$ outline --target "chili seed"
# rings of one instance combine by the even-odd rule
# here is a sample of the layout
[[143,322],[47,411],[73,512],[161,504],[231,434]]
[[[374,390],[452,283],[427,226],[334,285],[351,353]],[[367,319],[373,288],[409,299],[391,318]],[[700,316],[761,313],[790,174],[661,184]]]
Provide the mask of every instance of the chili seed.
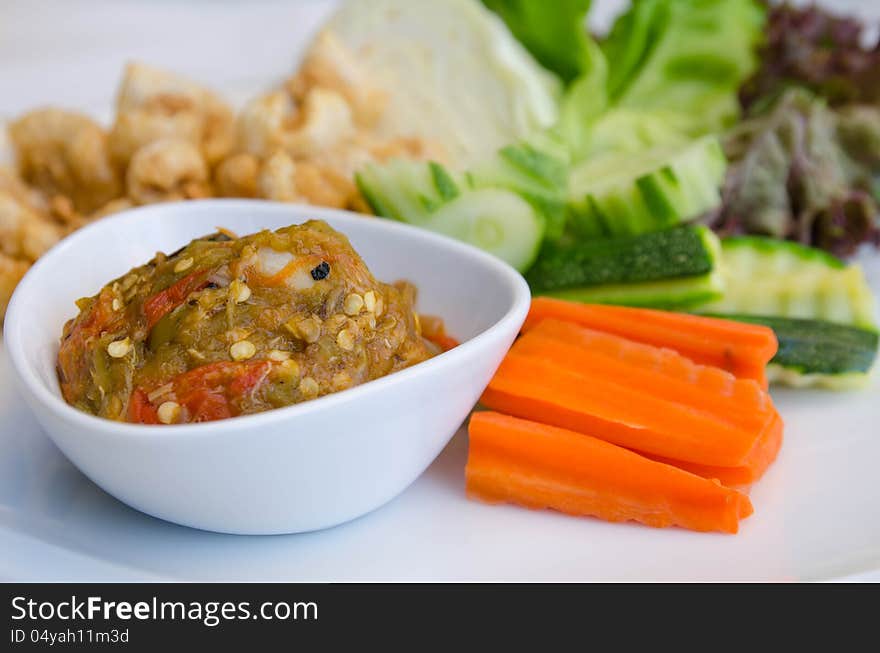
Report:
[[267,355],[268,359],[276,362],[280,362],[284,361],[289,360],[291,355],[290,352],[285,351],[276,349],[272,349],[274,350],[269,351]]
[[251,295],[251,290],[247,284],[237,279],[231,282],[229,288],[229,294],[235,303],[242,303],[248,300]]
[[351,383],[351,377],[345,372],[340,372],[335,374],[332,380],[332,383],[335,390],[342,390],[350,387]]
[[316,396],[319,391],[319,384],[311,377],[304,377],[300,382],[298,387],[301,394],[305,396]]
[[238,361],[248,360],[254,356],[256,352],[256,348],[253,343],[247,340],[242,340],[231,345],[229,352],[233,360]]
[[181,412],[181,407],[177,402],[171,401],[165,401],[157,408],[157,416],[160,422],[164,424],[170,424],[175,423],[179,420]]
[[376,307],[376,296],[375,292],[371,290],[365,293],[363,297],[364,306],[368,312],[374,312]]
[[320,336],[321,332],[321,320],[315,316],[310,316],[305,318],[295,318],[289,321],[285,324],[285,328],[295,337],[300,339],[310,344],[316,342]]
[[131,349],[131,339],[127,337],[123,339],[109,343],[107,351],[110,356],[114,358],[121,358],[127,355]]
[[112,308],[114,311],[118,311],[122,308],[123,304],[121,300],[118,298],[114,298],[112,302]]
[[348,329],[341,329],[337,335],[336,342],[340,348],[346,351],[350,351],[354,349],[355,343],[354,337]]
[[179,260],[176,264],[173,269],[174,273],[179,273],[185,271],[190,268],[193,264],[194,260],[190,257]]
[[350,316],[355,316],[359,314],[363,308],[365,304],[364,298],[360,295],[356,293],[350,293],[345,299],[343,305],[343,309],[346,314]]

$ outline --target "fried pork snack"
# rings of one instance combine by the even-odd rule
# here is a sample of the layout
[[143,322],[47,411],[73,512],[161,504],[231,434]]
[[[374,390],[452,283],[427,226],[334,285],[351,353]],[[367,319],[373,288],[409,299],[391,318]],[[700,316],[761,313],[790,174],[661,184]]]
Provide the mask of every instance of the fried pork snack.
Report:
[[87,213],[100,207],[121,194],[120,178],[108,155],[106,133],[98,124],[82,114],[47,107],[30,112],[9,125],[9,135],[17,156],[18,168],[23,180],[43,193],[49,199],[59,195],[69,198],[78,212]]
[[27,113],[9,126],[9,136],[17,161],[17,171],[0,169],[0,321],[13,287],[30,264],[63,236],[92,221],[138,205],[215,196],[253,198],[311,204],[371,213],[354,182],[355,172],[367,163],[395,158],[446,160],[442,146],[417,137],[389,137],[377,131],[388,105],[388,92],[367,75],[349,48],[330,32],[323,32],[314,40],[296,74],[278,87],[248,102],[236,118],[229,106],[213,91],[182,76],[140,63],[127,65],[117,94],[115,119],[108,132],[85,115],[52,108]]
[[147,204],[166,201],[206,198],[211,196],[208,168],[202,155],[195,145],[183,139],[166,138],[155,141],[138,149],[130,161],[126,176],[126,187],[129,198],[137,204]]
[[234,118],[231,108],[211,91],[181,76],[139,63],[132,63],[127,66],[117,97],[116,118],[109,137],[109,147],[114,160],[120,166],[126,166],[140,148],[156,141],[171,138],[188,142],[198,149],[208,166],[214,165],[229,153],[234,143]]

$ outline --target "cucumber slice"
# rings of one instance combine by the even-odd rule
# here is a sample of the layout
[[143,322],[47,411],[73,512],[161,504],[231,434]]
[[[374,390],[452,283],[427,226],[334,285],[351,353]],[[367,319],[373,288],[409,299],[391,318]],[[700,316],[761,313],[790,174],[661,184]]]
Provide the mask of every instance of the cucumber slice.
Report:
[[863,386],[868,380],[870,371],[876,359],[878,347],[878,331],[832,323],[824,321],[748,315],[723,315],[725,318],[767,326],[773,329],[779,341],[779,349],[768,370],[768,378],[778,383],[799,387],[815,386],[836,389],[845,389]]
[[529,202],[512,192],[503,189],[487,188],[467,192],[449,202],[432,214],[431,219],[422,225],[426,228],[475,245],[501,258],[520,271],[526,270],[535,260],[544,234],[545,222]]
[[461,182],[440,164],[406,160],[393,160],[383,164],[370,164],[356,174],[357,185],[374,212],[378,215],[406,222],[468,242],[495,254],[521,271],[527,269],[534,261],[548,227],[557,235],[561,234],[564,218],[564,191],[567,178],[567,162],[530,144],[522,143],[501,149],[492,160],[465,175]]
[[720,189],[726,168],[726,161],[717,138],[708,136],[681,146],[664,146],[637,153],[609,154],[592,159],[576,167],[569,178],[569,204],[572,230],[579,235],[631,235],[660,230],[688,221],[721,204]]
[[383,164],[368,164],[355,175],[356,184],[373,211],[378,215],[414,224],[422,224],[428,220],[431,213],[442,205],[460,194],[459,184],[448,170],[438,163],[432,162],[424,163],[398,159],[393,159]]
[[718,238],[706,227],[685,226],[669,230],[619,238],[591,240],[573,243],[545,245],[537,261],[526,276],[534,292],[577,301],[671,308],[680,308],[699,304],[712,297],[720,297],[723,287],[717,264],[719,257]]
[[874,297],[859,265],[849,265],[825,252],[794,243],[765,237],[752,236],[731,238],[722,241],[722,264],[726,289],[723,299],[701,308],[701,312],[757,315],[819,320],[870,329],[875,328],[875,312]]
[[492,159],[465,173],[465,178],[469,187],[474,189],[489,188],[503,188],[513,191],[531,203],[535,209],[545,217],[547,238],[559,239],[565,226],[568,162],[556,148],[540,148],[524,142],[502,148]]

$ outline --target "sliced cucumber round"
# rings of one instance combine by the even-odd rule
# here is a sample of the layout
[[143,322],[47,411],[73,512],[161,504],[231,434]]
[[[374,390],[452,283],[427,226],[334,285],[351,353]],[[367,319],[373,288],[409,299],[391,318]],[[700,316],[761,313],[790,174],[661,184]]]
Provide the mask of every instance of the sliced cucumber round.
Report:
[[452,200],[437,210],[423,226],[428,229],[472,244],[501,258],[520,271],[526,270],[535,260],[544,234],[545,222],[530,203],[514,193],[503,189],[491,188],[470,191]]
[[663,229],[692,219],[718,206],[721,202],[720,191],[726,168],[726,161],[717,138],[708,136],[681,146],[665,146],[638,153],[608,154],[588,161],[576,167],[569,178],[569,201],[572,229],[579,234],[589,236],[600,234],[611,235],[631,235]]

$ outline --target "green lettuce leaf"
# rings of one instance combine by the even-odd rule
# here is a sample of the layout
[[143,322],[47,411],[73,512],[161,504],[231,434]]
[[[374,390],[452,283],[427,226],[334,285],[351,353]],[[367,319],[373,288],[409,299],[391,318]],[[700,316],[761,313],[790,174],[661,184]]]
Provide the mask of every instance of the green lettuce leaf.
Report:
[[591,0],[507,0],[482,0],[486,6],[501,17],[515,36],[543,66],[555,73],[568,84],[590,68],[590,49],[585,20],[591,4]]
[[761,38],[766,10],[754,0],[635,0],[630,9],[616,21],[602,48],[609,62],[608,87],[610,104],[644,111],[654,109],[684,113],[690,118],[689,132],[694,135],[720,130],[729,125],[738,117],[737,88],[757,67],[756,46]]

